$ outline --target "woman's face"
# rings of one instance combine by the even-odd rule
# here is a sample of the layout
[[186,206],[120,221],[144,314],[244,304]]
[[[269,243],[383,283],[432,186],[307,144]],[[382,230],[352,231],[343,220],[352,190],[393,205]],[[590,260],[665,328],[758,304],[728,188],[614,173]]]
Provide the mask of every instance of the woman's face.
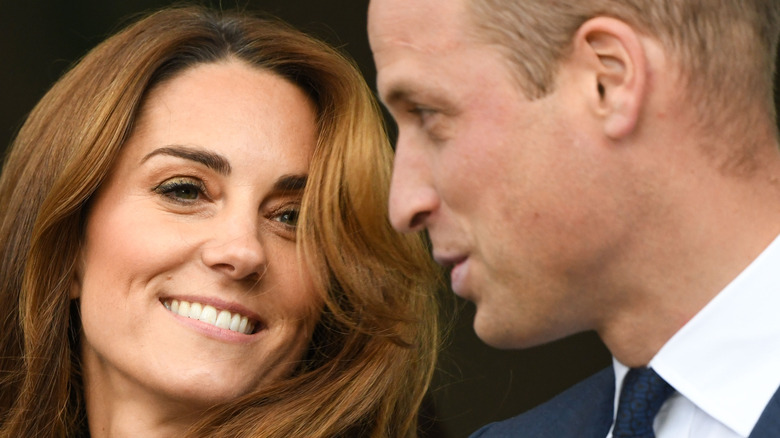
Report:
[[304,354],[318,316],[321,303],[296,255],[296,222],[316,136],[314,107],[300,89],[278,76],[235,61],[196,66],[157,87],[147,99],[134,130],[106,182],[97,193],[87,218],[86,235],[73,293],[79,297],[83,330],[83,358],[88,398],[108,400],[134,395],[156,400],[172,400],[182,406],[203,406],[241,396],[289,373]]

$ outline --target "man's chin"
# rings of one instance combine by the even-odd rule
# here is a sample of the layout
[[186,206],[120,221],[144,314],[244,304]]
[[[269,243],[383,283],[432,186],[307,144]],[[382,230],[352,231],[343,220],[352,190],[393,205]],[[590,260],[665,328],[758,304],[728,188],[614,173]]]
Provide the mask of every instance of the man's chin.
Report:
[[474,320],[473,327],[477,336],[481,341],[490,346],[499,349],[524,349],[539,346],[562,338],[564,336],[556,336],[538,330],[539,325],[533,325],[530,327],[525,324],[520,324],[518,320],[508,321],[482,310],[478,306]]

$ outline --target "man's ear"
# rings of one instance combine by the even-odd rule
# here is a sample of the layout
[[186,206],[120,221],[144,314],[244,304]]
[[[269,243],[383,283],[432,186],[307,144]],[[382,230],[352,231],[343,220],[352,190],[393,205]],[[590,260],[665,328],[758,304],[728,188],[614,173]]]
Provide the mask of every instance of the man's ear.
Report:
[[603,129],[606,136],[612,139],[620,139],[632,133],[636,126],[645,98],[647,76],[647,63],[645,50],[636,31],[626,23],[617,19],[606,17],[596,17],[585,22],[578,30],[574,37],[572,57],[578,60],[578,64],[584,68],[583,72],[588,76],[583,83],[588,89],[586,93],[590,107],[603,122]]

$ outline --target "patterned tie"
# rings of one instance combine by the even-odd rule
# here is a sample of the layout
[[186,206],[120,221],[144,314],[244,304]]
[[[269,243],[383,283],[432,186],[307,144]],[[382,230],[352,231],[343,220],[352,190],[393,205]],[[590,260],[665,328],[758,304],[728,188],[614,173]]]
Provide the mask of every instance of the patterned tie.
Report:
[[631,368],[625,377],[619,400],[617,414],[613,431],[613,438],[655,438],[653,423],[655,417],[665,400],[673,393],[674,389],[653,370],[649,368]]

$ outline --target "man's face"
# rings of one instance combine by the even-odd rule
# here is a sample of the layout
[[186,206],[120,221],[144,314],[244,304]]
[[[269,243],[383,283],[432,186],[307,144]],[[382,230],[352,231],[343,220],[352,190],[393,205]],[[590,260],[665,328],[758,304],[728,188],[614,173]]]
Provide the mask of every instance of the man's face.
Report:
[[497,46],[480,41],[469,19],[466,0],[372,0],[369,10],[369,37],[377,68],[379,94],[398,124],[399,132],[390,197],[390,218],[394,227],[403,232],[427,229],[433,244],[434,258],[450,268],[453,292],[477,304],[476,333],[490,345],[508,348],[526,347],[596,327],[604,303],[598,295],[584,291],[596,289],[623,229],[616,211],[620,202],[607,189],[614,180],[603,164],[602,149],[591,144],[593,130],[575,96],[577,87],[561,73],[554,92],[543,98],[530,101],[522,91],[512,69]]

